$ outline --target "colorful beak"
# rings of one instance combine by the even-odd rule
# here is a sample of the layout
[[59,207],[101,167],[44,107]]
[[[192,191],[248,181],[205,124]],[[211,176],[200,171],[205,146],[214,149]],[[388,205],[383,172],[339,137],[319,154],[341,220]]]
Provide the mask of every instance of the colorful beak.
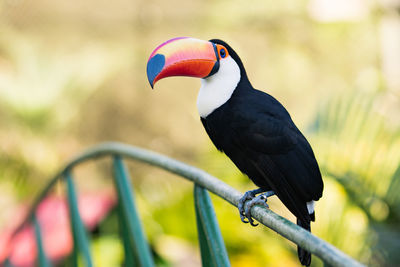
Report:
[[217,72],[219,68],[219,58],[217,55],[217,50],[216,45],[210,42],[192,38],[184,37],[179,37],[167,41],[157,47],[150,56],[147,65],[147,74],[150,85],[153,89],[155,83],[160,79],[172,76],[185,76],[203,78],[210,76]]

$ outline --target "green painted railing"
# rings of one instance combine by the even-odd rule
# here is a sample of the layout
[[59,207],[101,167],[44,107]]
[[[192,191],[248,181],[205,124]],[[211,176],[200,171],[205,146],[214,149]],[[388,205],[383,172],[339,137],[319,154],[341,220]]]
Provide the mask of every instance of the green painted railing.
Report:
[[[35,215],[37,207],[57,181],[62,180],[66,183],[71,225],[74,243],[73,256],[74,266],[78,266],[78,257],[87,266],[93,266],[88,237],[78,210],[75,188],[71,172],[76,165],[90,159],[106,156],[113,157],[114,180],[118,198],[117,208],[121,238],[124,246],[125,258],[124,266],[154,266],[153,258],[142,227],[135,205],[134,191],[130,181],[129,175],[122,158],[137,160],[169,171],[194,182],[194,189],[195,209],[201,256],[203,266],[230,266],[229,259],[208,192],[209,191],[222,198],[236,207],[242,194],[223,182],[201,170],[165,156],[143,149],[118,143],[103,143],[88,150],[67,164],[49,183],[41,193],[33,205],[27,218],[17,229],[14,234],[18,233],[22,228],[28,224],[34,225],[37,246],[38,250],[37,265],[43,267],[52,266],[46,255],[43,247],[40,226]],[[253,217],[261,223],[283,236],[306,249],[323,260],[328,266],[364,266],[335,247],[268,209],[256,205],[252,210]],[[3,265],[8,266],[10,260],[6,259]]]

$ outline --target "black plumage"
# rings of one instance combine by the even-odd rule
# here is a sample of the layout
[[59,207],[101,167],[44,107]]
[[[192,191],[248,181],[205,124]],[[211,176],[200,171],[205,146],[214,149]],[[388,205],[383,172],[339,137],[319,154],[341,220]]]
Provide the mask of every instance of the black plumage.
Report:
[[[210,138],[219,151],[223,151],[243,173],[247,175],[257,186],[267,191],[272,190],[289,210],[297,217],[298,225],[310,231],[310,221],[314,221],[314,214],[309,214],[306,203],[313,200],[318,200],[322,195],[323,183],[318,165],[311,147],[306,139],[296,126],[285,108],[271,95],[253,88],[247,76],[243,65],[240,59],[233,49],[223,41],[215,39],[210,41],[214,43],[223,45],[227,48],[230,55],[237,63],[241,71],[241,78],[230,99],[207,116],[201,120]],[[308,252],[299,248],[299,258],[303,265],[310,265],[311,256]]]
[[[238,206],[241,220],[255,225],[251,215],[251,207],[255,205],[266,205],[266,197],[276,194],[286,207],[296,216],[298,225],[306,230],[311,231],[310,222],[315,220],[315,216],[312,201],[317,200],[322,196],[323,183],[318,165],[310,145],[304,136],[295,125],[286,109],[273,97],[252,87],[240,58],[230,46],[221,40],[214,39],[209,42],[191,38],[180,37],[166,41],[155,49],[149,59],[147,66],[147,75],[152,88],[154,83],[163,78],[173,76],[186,76],[203,78],[203,85],[199,92],[198,103],[199,112],[203,124],[212,141],[219,150],[225,152],[240,170],[244,173],[260,188],[246,192],[240,200]],[[298,246],[298,255],[302,265],[309,265],[311,261],[311,254]],[[263,192],[267,192],[263,195],[255,196]]]

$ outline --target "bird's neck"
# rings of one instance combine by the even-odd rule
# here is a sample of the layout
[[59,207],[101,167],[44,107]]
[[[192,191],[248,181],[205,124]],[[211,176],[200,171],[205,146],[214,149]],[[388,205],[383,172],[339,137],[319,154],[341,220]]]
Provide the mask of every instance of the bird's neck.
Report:
[[205,118],[210,114],[216,109],[225,103],[230,99],[232,95],[239,83],[241,79],[241,72],[239,67],[233,59],[229,57],[229,58],[220,61],[220,67],[217,73],[205,79],[201,79],[201,85],[198,96],[197,100],[197,104],[198,110],[200,117]]

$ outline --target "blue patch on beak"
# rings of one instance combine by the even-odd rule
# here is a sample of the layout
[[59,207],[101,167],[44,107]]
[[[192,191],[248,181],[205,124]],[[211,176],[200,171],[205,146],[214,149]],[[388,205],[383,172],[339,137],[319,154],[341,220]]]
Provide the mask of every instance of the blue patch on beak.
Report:
[[165,56],[161,54],[156,54],[156,55],[152,57],[149,61],[147,65],[147,74],[149,82],[152,88],[153,88],[153,82],[156,77],[162,70],[165,64]]

